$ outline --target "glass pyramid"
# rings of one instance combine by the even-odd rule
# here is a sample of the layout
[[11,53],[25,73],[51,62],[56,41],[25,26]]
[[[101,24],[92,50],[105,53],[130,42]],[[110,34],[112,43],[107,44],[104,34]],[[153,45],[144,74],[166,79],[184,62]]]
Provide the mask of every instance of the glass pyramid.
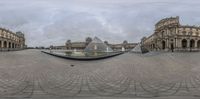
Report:
[[133,48],[131,52],[140,53],[145,53],[150,52],[145,48],[144,48],[140,43],[136,45],[135,48]]
[[92,40],[93,41],[89,43],[87,47],[86,47],[84,51],[87,52],[113,52],[113,50],[101,40],[97,37],[93,37],[95,38]]

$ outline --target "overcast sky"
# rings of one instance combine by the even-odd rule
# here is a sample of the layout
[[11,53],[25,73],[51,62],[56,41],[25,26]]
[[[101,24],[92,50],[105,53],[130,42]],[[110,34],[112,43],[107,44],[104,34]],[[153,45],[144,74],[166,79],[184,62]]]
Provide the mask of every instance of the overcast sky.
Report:
[[110,43],[120,43],[124,40],[128,40],[128,42],[139,42],[143,36],[147,36],[153,33],[154,28],[154,24],[158,21],[163,18],[174,16],[180,16],[181,24],[200,25],[200,0],[0,0],[0,26],[11,30],[15,32],[20,31],[24,32],[26,37],[26,44],[29,46],[40,46],[59,45],[63,45],[69,38],[73,41],[84,41],[86,37],[90,36],[91,37],[97,36],[103,40],[106,40]]

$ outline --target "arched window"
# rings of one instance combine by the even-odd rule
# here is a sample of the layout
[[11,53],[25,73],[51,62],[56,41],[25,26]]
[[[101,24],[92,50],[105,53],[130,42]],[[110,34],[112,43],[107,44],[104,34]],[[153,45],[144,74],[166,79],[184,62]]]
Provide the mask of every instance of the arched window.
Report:
[[182,34],[185,35],[186,35],[186,31],[183,31]]

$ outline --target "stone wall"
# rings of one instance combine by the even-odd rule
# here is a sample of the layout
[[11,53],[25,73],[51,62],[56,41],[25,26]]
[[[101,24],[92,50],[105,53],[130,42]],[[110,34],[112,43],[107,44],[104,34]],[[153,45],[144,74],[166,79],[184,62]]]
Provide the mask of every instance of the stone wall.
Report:
[[150,36],[142,39],[143,45],[150,50],[155,50],[172,51],[199,51],[200,49],[200,27],[194,26],[184,25],[180,25],[179,21],[179,17],[173,17],[169,18],[163,19],[156,24],[154,33]]

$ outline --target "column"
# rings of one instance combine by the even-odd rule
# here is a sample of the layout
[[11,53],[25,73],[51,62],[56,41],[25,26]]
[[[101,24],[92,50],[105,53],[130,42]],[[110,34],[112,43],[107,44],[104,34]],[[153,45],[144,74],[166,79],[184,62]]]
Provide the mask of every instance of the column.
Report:
[[175,38],[174,41],[174,49],[177,49],[177,38]]
[[170,48],[169,44],[170,46],[169,38],[167,38],[166,43],[166,47],[168,51]]
[[197,48],[197,40],[195,40],[195,48]]
[[166,34],[168,37],[169,32],[168,28],[167,30],[166,28]]
[[179,38],[177,38],[177,47],[178,49],[182,47],[181,44],[181,39]]
[[13,50],[14,46],[13,43],[11,43],[11,47]]
[[197,40],[197,50],[199,51],[200,48],[199,47],[198,41],[200,40]]
[[1,46],[3,49],[4,47],[4,41],[2,39],[1,43],[2,41]]
[[7,48],[9,48],[9,42],[7,40]]
[[187,39],[187,49],[190,50],[190,39]]
[[167,50],[168,48],[168,41],[169,43],[168,37],[165,41],[166,45]]
[[175,30],[176,28],[176,34],[178,34],[178,28],[176,26]]
[[197,44],[198,40],[195,40],[195,47],[194,45],[195,48],[193,49],[197,50]]
[[177,48],[181,47],[180,46],[180,39],[177,38]]

